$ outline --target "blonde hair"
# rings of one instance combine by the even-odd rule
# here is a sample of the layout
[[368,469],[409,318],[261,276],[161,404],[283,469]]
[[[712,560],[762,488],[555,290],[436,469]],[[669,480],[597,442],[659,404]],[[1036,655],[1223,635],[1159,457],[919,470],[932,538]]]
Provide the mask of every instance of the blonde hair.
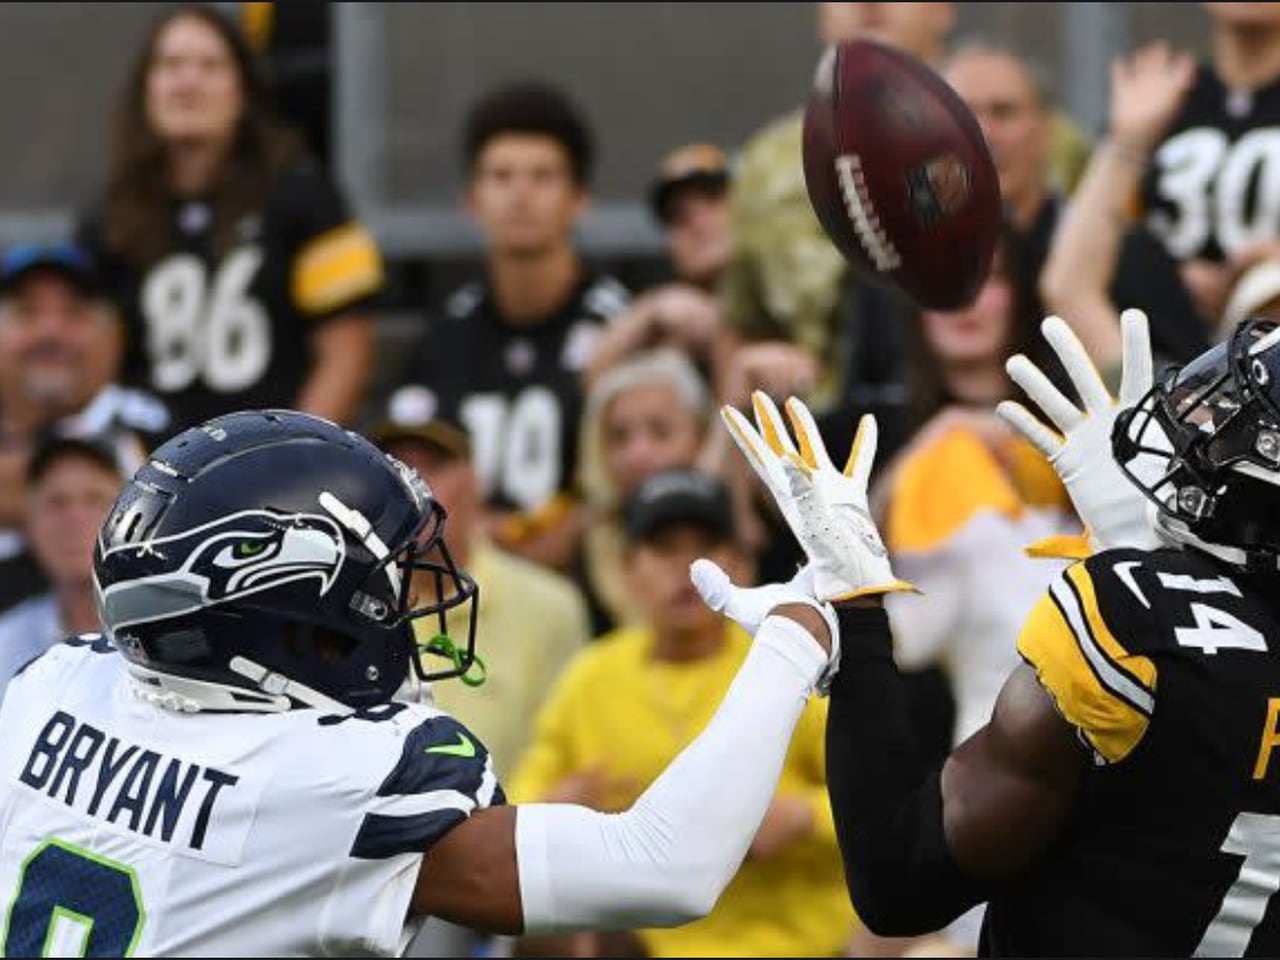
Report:
[[639,387],[664,386],[671,388],[684,410],[696,418],[700,426],[705,429],[711,410],[711,394],[701,375],[686,355],[677,349],[667,347],[636,354],[604,374],[587,396],[581,425],[578,473],[580,488],[589,504],[598,512],[610,512],[618,506],[618,492],[606,470],[603,449],[603,419],[609,404],[621,394]]

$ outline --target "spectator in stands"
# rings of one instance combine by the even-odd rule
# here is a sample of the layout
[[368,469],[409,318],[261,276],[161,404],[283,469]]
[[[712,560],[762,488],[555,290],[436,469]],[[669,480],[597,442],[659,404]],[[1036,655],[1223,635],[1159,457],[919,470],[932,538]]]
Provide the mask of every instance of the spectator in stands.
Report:
[[[689,581],[689,564],[704,556],[746,577],[745,556],[735,542],[728,492],[719,482],[698,473],[675,471],[653,476],[631,497],[626,512],[628,574],[645,612],[645,622],[611,633],[577,656],[559,680],[539,717],[533,744],[509,784],[511,796],[521,801],[570,800],[607,811],[625,809],[663,768],[707,723],[749,647],[749,639],[733,624],[705,607]],[[825,701],[813,700],[799,723],[775,798],[742,868],[707,919],[678,929],[637,931],[638,949],[616,955],[666,957],[721,956],[833,956],[839,954],[855,922],[844,889],[824,783]]]
[[[837,401],[844,386],[847,346],[842,335],[848,324],[840,309],[847,278],[846,262],[824,233],[808,202],[801,163],[802,111],[798,109],[767,125],[744,146],[732,197],[730,221],[733,250],[724,280],[724,320],[730,331],[748,341],[779,339],[809,351],[821,364],[822,379],[813,398],[821,409]],[[819,34],[824,45],[860,35],[891,44],[932,65],[940,62],[956,16],[953,3],[817,3]]]
[[588,386],[625,357],[667,343],[683,349],[708,376],[714,377],[721,337],[721,317],[717,291],[729,256],[728,193],[731,178],[727,160],[721,148],[699,143],[676,148],[663,160],[649,193],[650,209],[663,229],[674,280],[644,292],[609,327],[596,342],[586,376]]
[[634,354],[604,374],[589,391],[583,420],[580,481],[590,512],[584,546],[585,569],[597,632],[640,621],[642,610],[625,573],[625,536],[622,517],[623,504],[645,480],[662,471],[695,466],[706,441],[711,407],[711,393],[688,357],[671,347]]
[[1207,323],[1215,325],[1240,267],[1257,259],[1254,248],[1280,240],[1280,191],[1269,185],[1280,183],[1280,154],[1275,145],[1280,129],[1280,3],[1203,3],[1212,23],[1211,60],[1202,64],[1151,153],[1151,162],[1142,181],[1141,195],[1146,221],[1179,263],[1185,283],[1194,296]]
[[92,562],[94,546],[99,527],[119,493],[124,480],[113,450],[87,440],[60,438],[43,445],[30,460],[27,478],[27,530],[33,553],[50,586],[48,592],[29,598],[0,617],[0,703],[8,680],[26,664],[66,637],[100,630],[95,599]]
[[179,428],[241,407],[295,407],[342,422],[351,420],[363,395],[372,353],[371,299],[382,287],[382,265],[377,248],[316,162],[302,151],[298,137],[273,118],[258,63],[236,26],[210,7],[188,4],[167,10],[157,19],[132,69],[119,110],[105,192],[81,225],[81,241],[98,257],[111,292],[123,312],[129,337],[126,376],[168,400]]
[[588,269],[574,247],[574,230],[587,209],[594,151],[591,134],[579,110],[557,89],[534,83],[501,87],[474,104],[465,123],[463,151],[468,175],[467,206],[486,239],[486,275],[455,292],[427,328],[420,352],[409,373],[410,385],[396,392],[393,402],[408,402],[465,425],[474,446],[476,463],[498,543],[528,558],[560,570],[570,570],[577,561],[584,514],[573,486],[582,395],[581,378],[603,325],[627,307],[628,295],[616,280]]
[[[1195,63],[1189,55],[1173,53],[1165,44],[1154,44],[1112,65],[1109,132],[1098,146],[1053,243],[1040,283],[1046,307],[1070,322],[1094,361],[1109,379],[1118,381],[1121,353],[1119,309],[1133,304],[1118,300],[1111,278],[1123,261],[1122,249],[1131,201],[1152,150],[1195,78]],[[1151,308],[1151,331],[1154,350],[1169,359],[1185,361],[1187,357],[1173,349],[1165,317]],[[1134,281],[1155,284],[1157,279],[1138,277]],[[1206,336],[1209,329],[1201,324],[1201,336]]]
[[[874,503],[884,518],[885,541],[900,574],[918,586],[923,596],[902,594],[885,602],[894,627],[897,660],[906,671],[942,666],[955,704],[952,726],[928,745],[942,754],[986,724],[1005,678],[1018,661],[1016,638],[1028,611],[1063,564],[1026,555],[1027,545],[1080,530],[1060,482],[1040,455],[993,414],[996,403],[1015,394],[1003,365],[1011,353],[1030,350],[1042,362],[1045,350],[1038,329],[1039,316],[1027,309],[1029,289],[1016,284],[1016,243],[1010,235],[1002,242],[991,274],[971,306],[961,311],[917,313],[908,327],[907,365],[910,408],[917,431],[878,480]],[[949,936],[972,951],[976,947],[980,911],[949,929]],[[945,717],[941,702],[921,696],[913,706],[934,722]],[[936,730],[936,722],[916,729]]]
[[169,417],[164,405],[153,396],[115,385],[123,342],[117,315],[106,299],[91,261],[84,251],[71,245],[16,246],[0,257],[0,611],[44,589],[45,581],[38,564],[26,549],[22,528],[27,500],[26,477],[33,449],[50,436],[92,437],[114,450],[121,470],[130,474],[141,462],[147,446],[168,433]]
[[[1005,211],[1019,239],[1021,276],[1016,285],[1032,292],[1029,315],[1042,315],[1046,308],[1035,292],[1065,205],[1065,197],[1053,187],[1048,159],[1051,142],[1052,96],[1045,81],[1031,63],[1014,50],[986,42],[971,42],[958,49],[949,59],[943,75],[975,113],[995,159]],[[1173,262],[1160,243],[1142,224],[1133,224],[1119,235],[1120,245],[1102,281],[1112,301],[1124,307],[1139,307],[1153,317],[1152,337],[1157,353],[1182,363],[1199,354],[1208,344],[1205,328]],[[1053,295],[1049,308],[1075,323],[1075,298],[1084,292],[1080,275],[1074,274],[1045,288]]]
[[[433,685],[434,701],[477,733],[499,761],[514,763],[528,745],[536,713],[560,670],[590,638],[586,606],[574,585],[562,577],[502,550],[491,541],[483,528],[481,494],[467,434],[458,426],[439,419],[416,422],[391,409],[392,418],[370,434],[376,444],[424,477],[447,512],[445,542],[454,561],[477,581],[483,601],[478,608],[477,634],[481,639],[480,654],[486,665],[484,684],[476,688],[454,681]],[[422,644],[431,640],[437,628],[436,620],[427,617],[415,623]],[[460,608],[448,617],[451,626],[471,615],[469,607]],[[429,574],[419,571],[420,589],[429,592],[436,589]],[[497,770],[499,777],[510,771]]]
[[277,0],[273,2],[240,2],[240,27],[251,47],[268,65],[272,90],[281,115],[305,135],[308,148],[323,163],[328,165],[332,152],[333,50],[333,11],[329,4],[319,4],[303,0]]
[[[906,596],[889,607],[900,627],[894,632],[910,664],[945,660],[952,668],[957,704],[955,741],[965,738],[989,719],[991,704],[1016,657],[1014,642],[1023,617],[1054,572],[1050,565],[1026,559],[1022,548],[1042,538],[1078,529],[1062,487],[1046,463],[994,414],[996,403],[1015,394],[1003,364],[1015,352],[1029,353],[1041,364],[1046,352],[1038,331],[1039,316],[1027,309],[1028,290],[1015,284],[1016,241],[1007,235],[999,247],[993,268],[972,306],[953,312],[926,311],[917,314],[908,331],[908,385],[914,432],[910,441],[878,479],[873,504],[884,520],[886,545],[928,599]],[[998,603],[980,584],[1001,583]]]

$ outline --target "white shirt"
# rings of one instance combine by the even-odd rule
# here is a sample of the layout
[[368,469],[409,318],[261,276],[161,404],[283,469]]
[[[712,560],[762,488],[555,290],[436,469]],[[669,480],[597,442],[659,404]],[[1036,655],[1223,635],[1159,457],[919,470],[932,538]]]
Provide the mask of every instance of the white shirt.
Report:
[[1015,645],[1022,625],[1033,606],[1065,564],[1061,561],[1031,558],[1024,553],[1027,545],[1064,531],[1068,525],[1060,511],[1027,509],[1016,520],[994,511],[980,511],[930,554],[906,554],[895,559],[895,572],[921,589],[921,594],[892,594],[885,598],[895,640],[895,656],[901,667],[912,670],[941,661],[950,677],[956,706],[954,743],[960,743],[988,723],[998,695],[1007,677],[1021,661]]
[[0,886],[12,906],[3,955],[241,956],[395,955],[409,939],[406,918],[423,853],[474,810],[502,800],[485,750],[451,717],[423,705],[390,704],[341,719],[310,709],[268,714],[172,713],[136,696],[120,656],[103,640],[73,639],[50,650],[12,681],[0,714]]

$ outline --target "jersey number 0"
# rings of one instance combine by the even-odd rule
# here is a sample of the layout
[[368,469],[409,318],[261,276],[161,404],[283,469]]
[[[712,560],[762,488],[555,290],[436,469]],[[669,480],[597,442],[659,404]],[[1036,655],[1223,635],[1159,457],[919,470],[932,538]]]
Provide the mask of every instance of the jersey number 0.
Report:
[[8,908],[3,938],[3,954],[7,957],[43,957],[58,956],[131,957],[141,936],[145,915],[136,874],[127,867],[58,839],[44,841],[23,863],[15,896]]

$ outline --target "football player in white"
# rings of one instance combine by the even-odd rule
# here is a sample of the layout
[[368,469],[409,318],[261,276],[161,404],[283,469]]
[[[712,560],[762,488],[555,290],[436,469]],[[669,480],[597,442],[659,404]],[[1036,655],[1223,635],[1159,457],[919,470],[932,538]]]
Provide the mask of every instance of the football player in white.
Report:
[[[747,625],[756,642],[710,726],[628,810],[611,816],[572,805],[506,806],[484,747],[457,721],[430,706],[392,701],[407,675],[429,680],[414,644],[411,619],[477,601],[475,584],[453,564],[440,537],[445,515],[419,476],[356,435],[298,412],[270,411],[233,414],[185,432],[159,448],[126,489],[102,527],[94,562],[105,635],[70,640],[29,664],[10,684],[0,714],[0,898],[7,902],[0,948],[2,955],[390,955],[404,948],[416,917],[434,915],[486,931],[523,932],[678,924],[705,914],[736,871],[769,804],[795,722],[809,696],[831,671],[838,638],[833,612],[814,592],[891,589],[887,563],[859,567],[854,581],[814,561],[793,582],[747,593],[728,585],[716,569],[694,564],[703,595]],[[440,599],[419,607],[410,592],[411,569],[432,570]],[[862,482],[875,451],[862,449]]]

